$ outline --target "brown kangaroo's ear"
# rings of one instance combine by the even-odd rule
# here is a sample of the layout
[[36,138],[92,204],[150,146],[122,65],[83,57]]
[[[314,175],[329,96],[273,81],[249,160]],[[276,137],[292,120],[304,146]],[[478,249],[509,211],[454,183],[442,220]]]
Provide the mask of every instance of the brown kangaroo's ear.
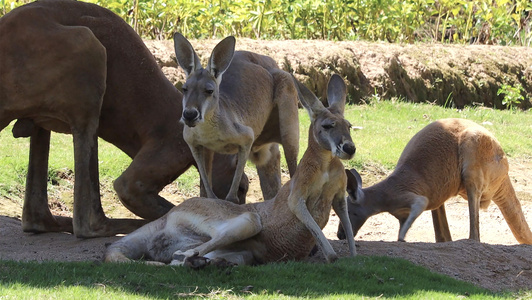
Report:
[[191,73],[202,68],[200,60],[189,41],[180,33],[176,32],[174,35],[174,45],[176,57],[178,63],[183,69],[188,77]]
[[347,191],[351,198],[355,201],[359,200],[357,191],[362,188],[362,180],[360,175],[355,169],[351,169],[351,170],[346,169],[345,171],[347,176]]

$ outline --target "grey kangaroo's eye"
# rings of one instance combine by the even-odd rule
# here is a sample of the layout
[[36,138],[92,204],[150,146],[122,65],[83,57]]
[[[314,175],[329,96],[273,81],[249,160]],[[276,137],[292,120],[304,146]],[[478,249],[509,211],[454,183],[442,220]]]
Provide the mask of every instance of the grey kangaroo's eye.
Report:
[[208,88],[205,92],[210,95],[212,95],[214,92],[214,90],[209,89]]

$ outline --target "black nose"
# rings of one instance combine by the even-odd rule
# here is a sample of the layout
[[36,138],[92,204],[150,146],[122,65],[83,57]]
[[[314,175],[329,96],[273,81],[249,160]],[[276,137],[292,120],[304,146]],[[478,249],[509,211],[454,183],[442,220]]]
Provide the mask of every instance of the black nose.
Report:
[[354,155],[356,150],[355,145],[352,143],[345,143],[342,148],[343,151],[349,155]]
[[192,121],[198,118],[199,116],[199,112],[195,109],[187,109],[183,111],[183,119],[187,121]]

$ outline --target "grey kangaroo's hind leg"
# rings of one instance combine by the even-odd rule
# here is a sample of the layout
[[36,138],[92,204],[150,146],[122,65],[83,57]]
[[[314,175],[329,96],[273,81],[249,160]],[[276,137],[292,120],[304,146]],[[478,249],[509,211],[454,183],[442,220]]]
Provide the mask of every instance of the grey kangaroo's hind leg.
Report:
[[22,223],[23,231],[28,232],[68,232],[73,233],[72,219],[67,217],[53,216],[48,206],[47,189],[48,165],[50,142],[50,131],[44,129],[40,127],[35,126],[31,133],[28,171],[26,181],[26,186],[22,217]]
[[435,235],[436,242],[442,242],[453,241],[450,233],[449,226],[447,220],[445,207],[443,203],[440,207],[431,211]]
[[298,100],[297,90],[290,74],[280,70],[271,73],[274,79],[275,89],[274,100],[277,105],[279,120],[279,126],[281,143],[291,178],[296,171],[299,147],[299,130],[298,107]]
[[[256,166],[261,188],[263,194],[264,200],[268,200],[274,198],[278,192],[282,185],[281,178],[280,157],[280,153],[278,144],[273,143],[268,146],[262,149],[257,153],[253,153],[250,157],[254,163],[256,161]],[[260,159],[254,159],[256,155],[268,157],[268,159],[263,161]]]

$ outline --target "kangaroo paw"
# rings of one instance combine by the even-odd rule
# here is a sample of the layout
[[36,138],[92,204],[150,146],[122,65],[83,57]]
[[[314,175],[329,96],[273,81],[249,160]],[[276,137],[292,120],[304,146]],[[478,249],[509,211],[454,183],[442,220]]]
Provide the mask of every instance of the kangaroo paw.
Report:
[[226,268],[235,266],[238,264],[229,261],[223,258],[213,258],[210,262],[211,265],[221,268]]
[[172,260],[170,264],[171,265],[176,265],[181,266],[185,265],[187,258],[194,257],[199,255],[198,251],[194,249],[190,249],[184,252],[179,250],[173,253]]
[[210,264],[210,260],[208,258],[200,256],[194,256],[190,257],[187,257],[184,262],[183,266],[188,267],[194,269],[201,269],[205,267]]

